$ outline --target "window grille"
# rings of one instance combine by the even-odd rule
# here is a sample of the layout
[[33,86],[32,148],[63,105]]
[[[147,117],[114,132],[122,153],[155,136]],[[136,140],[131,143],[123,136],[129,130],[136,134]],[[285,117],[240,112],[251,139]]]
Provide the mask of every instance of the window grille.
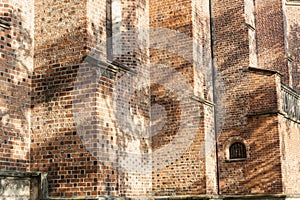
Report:
[[246,158],[246,148],[244,144],[240,142],[236,142],[232,144],[229,149],[230,159],[242,159]]

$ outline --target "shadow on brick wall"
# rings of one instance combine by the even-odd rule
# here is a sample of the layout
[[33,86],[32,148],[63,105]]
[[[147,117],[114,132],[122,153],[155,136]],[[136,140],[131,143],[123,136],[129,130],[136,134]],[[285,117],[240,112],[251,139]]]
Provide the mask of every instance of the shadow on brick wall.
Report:
[[0,59],[1,65],[0,71],[1,85],[0,99],[2,101],[0,113],[0,128],[1,136],[0,140],[1,150],[1,161],[0,168],[3,170],[14,170],[25,171],[29,170],[29,137],[29,128],[30,98],[30,89],[31,67],[30,59],[32,56],[32,36],[30,30],[27,29],[21,10],[8,4],[3,4],[1,19],[6,20],[8,27],[5,29],[0,28],[1,40],[1,47],[0,51],[1,55]]

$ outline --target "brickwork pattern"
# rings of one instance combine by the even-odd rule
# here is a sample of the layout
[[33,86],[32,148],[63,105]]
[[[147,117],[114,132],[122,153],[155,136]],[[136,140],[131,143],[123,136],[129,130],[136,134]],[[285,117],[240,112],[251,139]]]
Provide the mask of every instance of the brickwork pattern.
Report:
[[300,51],[299,48],[300,41],[299,40],[299,23],[298,23],[300,15],[300,6],[291,6],[285,5],[284,9],[284,13],[286,16],[285,26],[286,36],[285,41],[286,39],[286,47],[287,49],[286,56],[291,58],[291,60],[289,60],[289,75],[290,81],[289,85],[295,89],[300,90],[300,81],[299,56],[298,56]]
[[[265,193],[280,194],[282,191],[282,184],[280,152],[280,138],[278,132],[278,117],[276,113],[272,115],[272,111],[277,111],[277,105],[276,98],[277,92],[276,75],[266,77],[266,74],[255,72],[250,72],[240,83],[240,89],[246,88],[250,83],[253,87],[242,94],[244,95],[238,98],[243,101],[245,116],[240,119],[241,126],[223,131],[219,137],[219,158],[220,180],[221,194],[260,194]],[[247,152],[247,158],[244,160],[230,160],[228,152],[229,146],[236,141],[243,142],[246,146]]]
[[[222,194],[263,194],[267,193],[278,194],[282,194],[281,170],[279,145],[279,137],[277,133],[277,116],[260,116],[249,119],[249,123],[244,130],[233,130],[228,134],[233,140],[235,135],[240,136],[247,147],[247,151],[252,150],[247,156],[247,159],[243,161],[231,161],[224,155],[220,156],[220,186]],[[224,150],[221,152],[225,152],[228,147],[220,146],[220,150]],[[262,121],[269,126],[266,127],[259,125]],[[227,140],[228,144],[233,141]],[[253,134],[260,134],[260,137]]]
[[[206,184],[208,183],[211,190],[211,182],[206,180],[206,178],[215,176],[210,174],[206,174],[205,156],[211,149],[206,149],[204,140],[207,139],[205,134],[211,135],[213,129],[209,120],[203,121],[207,117],[211,119],[214,118],[205,106],[201,103],[190,99],[195,94],[202,98],[209,98],[211,99],[212,95],[205,85],[209,88],[209,79],[207,79],[210,70],[203,66],[205,62],[209,63],[210,55],[207,54],[209,39],[208,35],[209,26],[207,23],[207,14],[200,12],[208,8],[208,5],[203,2],[195,1],[180,1],[175,3],[172,1],[150,1],[150,52],[151,64],[158,66],[152,67],[151,74],[151,103],[157,106],[157,110],[150,110],[154,113],[157,112],[162,116],[151,119],[154,130],[152,140],[153,159],[153,189],[154,195],[185,195],[190,194],[194,195],[206,193]],[[172,150],[165,151],[163,150],[172,147],[176,149],[177,154],[173,155]],[[159,127],[161,122],[165,123],[163,127]],[[182,9],[181,5],[185,5],[185,9]],[[161,160],[162,156],[166,159]],[[166,121],[163,118],[165,115]],[[191,124],[187,123],[188,120]]]
[[[194,83],[193,67],[191,62],[193,53],[193,49],[189,48],[193,45],[192,34],[192,0],[184,0],[176,3],[175,5],[173,1],[150,1],[150,27],[154,30],[150,36],[151,44],[155,43],[153,42],[159,43],[154,47],[164,50],[164,45],[168,44],[168,41],[177,41],[179,45],[177,46],[171,43],[173,48],[169,48],[171,52],[166,56],[166,52],[162,53],[156,53],[155,49],[151,51],[152,63],[160,63],[166,60],[172,60],[170,67],[171,67],[184,75],[189,82],[193,85]],[[168,35],[162,35],[165,30],[171,30],[166,32],[173,33],[172,30],[176,32],[174,33],[182,33],[183,38],[178,37],[178,34],[170,35],[168,37],[165,41],[162,36],[166,37]],[[185,5],[187,9],[181,9],[180,4]],[[155,28],[162,29],[162,31],[155,31]],[[178,58],[178,54],[182,57],[184,58]],[[172,55],[173,52],[176,55]]]
[[[48,173],[49,196],[59,198],[97,196],[139,197],[218,194],[218,188],[221,195],[242,194],[266,194],[299,193],[298,167],[300,158],[297,153],[299,122],[281,110],[283,106],[281,81],[299,91],[299,37],[298,32],[299,6],[288,6],[280,0],[257,1],[247,0],[215,0],[211,2],[204,0],[74,0],[70,1],[30,0],[22,1],[2,0],[0,4],[0,19],[7,24],[0,26],[0,170],[39,171]],[[236,141],[245,143],[247,154],[246,160],[229,160],[228,150],[229,145]]]
[[[282,80],[286,80],[287,76],[284,59],[283,38],[283,30],[281,15],[277,13],[275,16],[281,19],[273,23],[274,17],[267,27],[267,16],[272,16],[267,13],[280,12],[280,6],[275,3],[265,2],[255,2],[256,19],[251,18],[251,12],[250,8],[244,9],[244,6],[249,5],[249,1],[237,1],[223,2],[213,1],[214,46],[215,63],[216,71],[223,81],[223,85],[216,85],[219,91],[223,91],[225,103],[220,99],[216,100],[217,106],[223,113],[223,117],[217,118],[219,139],[218,139],[220,186],[220,194],[241,194],[282,193],[282,184],[280,152],[280,138],[278,132],[278,118],[276,114],[267,114],[278,111],[278,85],[280,85],[279,77],[271,71],[258,70],[249,68],[249,65],[253,65],[255,58],[253,51],[258,53],[258,66],[254,67],[276,70],[280,71],[284,76]],[[236,141],[244,142],[248,152],[246,160],[235,161],[231,161],[228,156],[229,145]],[[267,58],[263,56],[271,54],[264,52],[264,48],[274,52],[275,55]],[[258,46],[253,45],[253,32],[255,32]],[[269,35],[276,33],[280,31],[281,35],[279,34],[274,37]],[[267,9],[263,6],[270,6],[274,6],[274,9]],[[280,46],[274,46],[270,47],[272,44]]]
[[227,4],[231,6],[226,7],[222,6],[225,2],[219,2],[217,1],[213,2],[213,15],[214,37],[214,43],[215,69],[217,76],[216,76],[221,82],[216,82],[216,88],[220,94],[220,98],[216,99],[216,104],[218,112],[222,112],[222,116],[219,116],[218,122],[219,131],[218,129],[218,134],[222,134],[221,128],[225,129],[234,128],[240,126],[242,122],[241,121],[244,117],[245,112],[243,102],[240,83],[242,80],[246,80],[244,69],[248,68],[249,62],[249,42],[248,29],[245,25],[244,10],[244,1],[238,0]]
[[[204,194],[206,181],[203,175],[205,174],[205,168],[204,121],[204,113],[203,106],[191,98],[193,91],[192,87],[186,83],[184,76],[175,71],[170,70],[168,65],[163,65],[159,68],[155,68],[153,75],[150,77],[156,77],[151,80],[156,84],[151,84],[151,99],[152,107],[156,106],[161,109],[157,111],[161,117],[151,119],[152,123],[151,128],[155,128],[152,133],[153,169],[153,180],[152,184],[154,195],[171,195]],[[154,110],[150,112],[156,112]],[[158,123],[164,123],[161,125]]]
[[280,93],[279,102],[281,115],[279,117],[279,128],[281,148],[282,174],[283,188],[283,192],[289,194],[295,194],[299,193],[299,174],[298,176],[299,168],[299,158],[298,153],[299,131],[300,111],[299,113],[300,103],[300,95],[294,90],[284,85],[280,86]]
[[299,134],[297,134],[299,129],[299,123],[296,123],[289,120],[281,116],[279,118],[279,123],[280,135],[282,150],[282,157],[283,187],[283,192],[289,194],[295,194],[299,193],[300,184],[299,181],[299,158],[298,154]]
[[194,88],[194,92],[196,96],[206,99],[211,102],[213,101],[212,90],[212,77],[211,56],[211,45],[210,41],[211,39],[210,28],[210,24],[209,1],[200,1],[192,0],[192,16],[193,54],[193,70]]
[[276,70],[283,74],[282,81],[287,84],[289,83],[289,73],[287,60],[285,59],[284,36],[284,28],[283,15],[282,0],[271,0],[269,1],[264,1],[256,2],[255,6],[256,16],[256,32],[257,38],[258,64],[260,68]]
[[[84,11],[83,18],[87,18],[86,19],[82,25],[78,25],[82,28],[87,27],[87,35],[83,35],[87,43],[87,49],[89,50],[93,50],[91,49],[97,50],[97,53],[93,55],[95,56],[99,59],[105,60],[106,58],[107,51],[106,50],[107,34],[106,36],[107,30],[107,17],[106,13],[107,9],[107,4],[109,4],[109,1],[92,0],[88,0],[87,2],[86,0],[86,8],[83,8]],[[86,23],[86,25],[83,24]]]
[[1,29],[0,52],[0,61],[1,65],[0,70],[0,81],[1,85],[0,100],[0,136],[0,143],[1,147],[0,154],[0,170],[20,170],[22,171],[29,170],[30,121],[30,112],[31,78],[33,58],[32,50],[33,40],[33,36],[32,31],[33,23],[32,19],[33,15],[32,1],[19,2],[15,1],[0,1],[0,18],[8,23],[8,29]]
[[[118,73],[114,88],[113,100],[116,102],[112,111],[116,117],[115,127],[118,127],[117,133],[118,135],[120,177],[119,175],[120,185],[120,196],[146,196],[151,195],[151,149],[150,126],[150,95],[149,84],[150,80],[149,75],[150,68],[149,63],[148,43],[149,11],[149,0],[144,0],[140,1],[136,0],[116,0],[112,2],[112,10],[116,9],[119,14],[112,14],[119,17],[118,24],[114,23],[112,25],[113,33],[112,37],[113,41],[119,40],[120,44],[113,43],[112,49],[113,55],[113,60],[134,70],[136,73]],[[118,19],[112,18],[113,22]]]
[[87,25],[86,2],[82,1],[71,1],[64,3],[57,1],[35,1],[35,66],[32,78],[32,97],[31,102],[32,106],[31,157],[32,162],[31,167],[31,171],[43,171],[48,172],[49,188],[49,196],[59,197],[98,195],[102,192],[97,190],[99,173],[98,172],[98,162],[87,150],[76,129],[76,122],[73,115],[73,98],[72,98],[74,86],[83,57],[86,53],[87,39]]

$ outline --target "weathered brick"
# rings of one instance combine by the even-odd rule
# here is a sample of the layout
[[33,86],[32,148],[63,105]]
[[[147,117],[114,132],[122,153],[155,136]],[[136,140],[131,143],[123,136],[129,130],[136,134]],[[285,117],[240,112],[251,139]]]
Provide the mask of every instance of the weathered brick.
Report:
[[[299,102],[299,2],[275,0],[260,1],[244,0],[122,0],[52,1],[48,0],[24,1],[2,0],[0,4],[0,63],[0,115],[0,170],[39,171],[48,173],[49,196],[58,198],[98,196],[142,197],[159,196],[186,196],[200,198],[211,195],[282,194],[299,194]],[[244,143],[246,158],[235,160],[230,158],[230,146],[235,142]]]

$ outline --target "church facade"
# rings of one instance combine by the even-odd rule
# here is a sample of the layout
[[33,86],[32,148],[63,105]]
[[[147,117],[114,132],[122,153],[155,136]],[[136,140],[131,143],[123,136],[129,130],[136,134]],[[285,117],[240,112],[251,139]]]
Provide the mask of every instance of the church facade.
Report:
[[32,199],[90,199],[113,198],[212,199],[300,199],[300,58],[300,1],[293,0],[106,0],[1,0],[0,5],[0,158],[0,196],[8,199],[17,198],[19,193],[7,189],[21,190],[20,196]]

